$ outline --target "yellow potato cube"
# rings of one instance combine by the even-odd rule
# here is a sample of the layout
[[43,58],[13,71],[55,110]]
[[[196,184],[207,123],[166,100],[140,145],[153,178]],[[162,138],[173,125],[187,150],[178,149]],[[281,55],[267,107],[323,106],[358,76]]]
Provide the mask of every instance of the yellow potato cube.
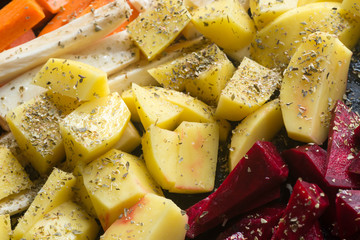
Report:
[[309,35],[308,39],[303,43],[299,47],[292,58],[285,72],[280,92],[281,108],[285,126],[289,137],[298,141],[322,144],[327,138],[332,110],[337,100],[342,99],[346,89],[348,71],[352,53],[336,36],[320,32],[315,34]]
[[163,87],[183,91],[185,88],[187,92],[205,102],[215,104],[219,97],[221,90],[224,88],[226,83],[230,78],[235,70],[233,64],[229,61],[224,52],[223,52],[214,44],[210,44],[197,51],[193,52],[169,62],[148,70],[148,71]]
[[279,132],[283,125],[281,110],[279,99],[276,99],[265,104],[257,110],[248,116],[240,123],[237,126],[233,131],[233,136],[232,134],[231,140],[229,158],[229,166],[230,170],[233,170],[237,164],[245,155],[250,149],[256,141],[261,140],[265,141],[269,141]]
[[233,121],[239,121],[263,105],[280,85],[281,81],[281,75],[276,72],[264,67],[252,60],[245,57],[238,68],[221,93],[215,114],[216,118],[221,118]]
[[96,239],[99,229],[100,229],[94,218],[90,217],[88,213],[78,205],[68,200],[50,211],[35,223],[29,231],[24,234],[23,239],[68,239],[75,240],[92,239]]
[[360,37],[360,28],[359,19],[355,18],[346,11],[341,8],[341,3],[333,2],[319,2],[305,5],[288,11],[281,15],[257,33],[253,40],[250,50],[252,59],[264,66],[270,68],[278,68],[285,69],[289,63],[291,58],[302,42],[306,39],[308,35],[314,32],[325,32],[336,35],[349,49],[353,49]]
[[176,168],[176,176],[175,185],[168,191],[179,193],[199,193],[212,191],[214,187],[216,166],[217,162],[219,139],[219,128],[217,123],[207,123],[183,122],[174,131],[179,134],[179,147],[178,158]]
[[146,130],[150,125],[154,124],[162,128],[169,129],[174,129],[178,125],[180,116],[181,116],[183,110],[184,109],[180,107],[153,93],[145,88],[143,88],[133,82],[132,87],[133,93],[135,97],[135,105],[140,118],[142,125]]
[[238,0],[216,0],[210,3],[209,3],[204,6],[197,9],[192,13],[192,18],[191,20],[194,25],[202,34],[210,39],[222,48],[234,50],[238,50],[248,45],[251,41],[255,33],[254,23],[241,4]]
[[50,175],[47,180],[22,218],[20,218],[18,223],[15,228],[11,239],[17,240],[22,239],[23,235],[27,233],[37,221],[44,217],[48,212],[65,202],[71,200],[73,196],[72,188],[75,186],[76,180],[73,174],[64,172],[60,170],[55,168]]
[[320,2],[340,2],[340,3],[344,0],[298,0],[298,7],[308,4]]
[[125,152],[130,153],[134,150],[140,145],[141,141],[141,137],[138,131],[131,121],[129,121],[126,128],[125,129],[123,134],[120,139],[113,147],[113,148],[124,151]]
[[158,240],[162,239],[181,240],[185,239],[186,230],[186,226],[188,219],[187,215],[182,213],[181,209],[172,201],[163,197],[152,194],[146,194],[141,200],[128,210],[124,211],[120,218],[114,222],[101,238],[103,240],[117,240],[121,239],[134,240]]
[[82,171],[84,183],[102,226],[105,230],[117,219],[124,210],[129,208],[135,204],[141,198],[147,193],[162,194],[161,189],[150,176],[143,161],[137,157],[118,150],[110,150],[110,151],[87,165]]
[[10,240],[11,232],[11,222],[10,215],[8,214],[3,214],[5,215],[0,215],[0,239],[3,240]]
[[162,188],[168,190],[172,188],[175,183],[176,179],[176,167],[178,159],[179,136],[178,133],[164,129],[162,129],[154,125],[151,125],[143,136],[142,139],[142,147],[144,158],[147,168],[152,176]]
[[355,15],[355,16],[360,17],[360,1],[358,0],[343,0],[341,6],[344,9],[350,12]]
[[71,169],[78,160],[87,163],[111,149],[120,139],[130,119],[130,113],[126,105],[118,93],[114,92],[108,96],[96,99],[83,104],[63,119],[60,123],[61,132],[64,142],[64,143],[68,163]]
[[62,116],[65,116],[69,114],[82,104],[84,102],[79,101],[79,99],[72,97],[67,96],[53,91],[52,90],[48,90],[45,94],[47,97],[56,107],[60,111]]
[[280,15],[289,10],[292,9],[296,8],[298,4],[298,0],[281,0],[283,1],[275,0],[250,0],[250,7],[253,19],[257,28],[260,29],[262,28],[273,20]]
[[185,7],[182,0],[177,0],[173,1],[167,0],[154,1],[154,6],[142,13],[132,22],[128,26],[127,30],[132,38],[139,47],[142,52],[144,53],[148,60],[152,60],[166,48],[180,33],[190,20],[191,16]]
[[131,120],[135,122],[140,122],[140,118],[135,105],[135,97],[133,93],[133,91],[130,87],[130,89],[125,90],[121,95],[122,98],[126,104],[128,108],[131,113]]
[[61,113],[49,99],[46,95],[40,95],[23,104],[20,105],[7,114],[6,119],[11,130],[20,148],[33,167],[42,175],[49,173],[54,166],[55,166],[65,158],[65,152],[63,142],[60,131],[59,124],[61,117]]
[[73,98],[78,98],[81,100],[91,100],[108,95],[110,91],[107,81],[107,75],[104,71],[84,63],[72,60],[52,58],[50,58],[33,79],[33,83],[40,86]]
[[9,149],[4,147],[0,147],[0,174],[1,178],[0,183],[0,200],[14,193],[18,193],[22,190],[28,189],[33,185],[28,175],[18,161],[14,156]]

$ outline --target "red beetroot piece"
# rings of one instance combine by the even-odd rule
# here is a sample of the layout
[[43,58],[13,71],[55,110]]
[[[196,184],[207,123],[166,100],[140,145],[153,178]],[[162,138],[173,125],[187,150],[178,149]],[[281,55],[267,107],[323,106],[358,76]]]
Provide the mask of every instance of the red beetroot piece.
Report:
[[304,240],[323,240],[324,238],[319,222],[320,221],[316,221],[315,223],[306,234],[304,238]]
[[357,154],[356,156],[350,164],[348,168],[348,172],[351,174],[360,174],[360,154]]
[[230,222],[228,227],[218,236],[217,240],[227,239],[233,234],[238,232],[242,233],[245,238],[249,239],[266,240],[270,239],[273,233],[273,229],[278,223],[285,210],[285,206],[277,205],[275,206],[271,206],[259,208],[244,216],[243,216],[236,220]]
[[351,188],[360,188],[360,180],[359,176],[353,176],[347,171],[355,156],[356,148],[354,133],[355,128],[359,125],[360,117],[345,105],[342,101],[338,101],[334,109],[330,127],[328,142],[328,167],[325,176],[331,187],[348,189]]
[[337,229],[339,236],[343,238],[352,236],[360,231],[360,190],[342,190],[337,194],[336,201],[336,207]]
[[290,175],[296,178],[301,178],[306,181],[318,184],[320,187],[324,188],[327,184],[325,178],[326,169],[327,165],[327,154],[325,150],[314,143],[313,145],[305,145],[298,147],[286,150],[282,152],[282,156],[288,165],[290,173]]
[[237,165],[215,192],[186,210],[189,217],[188,223],[189,227],[187,234],[188,237],[192,238],[210,229],[215,226],[227,221],[229,218],[234,216],[234,211],[238,208],[242,209],[257,198],[262,198],[263,194],[268,192],[277,187],[286,180],[288,173],[288,169],[275,147],[272,143],[268,142],[257,141],[248,152],[246,157],[242,158]]
[[271,240],[298,240],[306,236],[306,235],[314,224],[322,214],[329,204],[328,199],[322,190],[315,184],[310,183],[303,181],[299,179],[296,183],[294,187],[284,214],[280,220],[278,225]]
[[360,143],[360,126],[359,126],[355,128],[354,133],[355,142],[359,147]]
[[248,238],[245,238],[242,233],[238,232],[236,233],[235,233],[223,240],[248,240]]

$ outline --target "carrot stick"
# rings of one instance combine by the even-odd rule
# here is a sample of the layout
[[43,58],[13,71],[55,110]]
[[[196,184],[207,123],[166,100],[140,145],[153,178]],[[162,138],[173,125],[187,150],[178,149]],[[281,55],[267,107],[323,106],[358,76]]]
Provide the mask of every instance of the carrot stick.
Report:
[[83,10],[85,11],[83,11],[78,15],[80,16],[84,15],[94,10],[95,9],[97,9],[109,3],[115,1],[113,0],[93,0],[90,4],[90,5],[86,6],[88,7]]
[[33,0],[13,0],[3,8],[0,11],[0,52],[2,51],[14,41],[42,20],[45,16],[40,6]]
[[69,0],[69,1],[54,17],[42,30],[39,34],[39,36],[43,35],[52,31],[66,24],[77,17],[92,1],[93,0]]
[[58,12],[59,12],[60,8],[67,4],[68,0],[37,0],[38,3],[44,8],[54,14]]
[[15,47],[22,44],[34,39],[35,37],[36,39],[36,37],[33,31],[30,29],[14,41],[7,47],[5,48],[7,49],[11,49],[9,48]]

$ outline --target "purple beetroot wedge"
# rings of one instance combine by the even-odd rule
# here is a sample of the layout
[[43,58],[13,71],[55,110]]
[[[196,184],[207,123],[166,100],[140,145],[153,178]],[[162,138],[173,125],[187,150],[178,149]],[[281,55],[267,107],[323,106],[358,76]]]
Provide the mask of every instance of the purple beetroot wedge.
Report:
[[299,179],[296,183],[294,187],[284,214],[280,220],[278,225],[271,239],[274,240],[298,240],[305,237],[307,233],[311,230],[311,228],[322,214],[329,204],[328,199],[322,190],[315,184],[310,183],[303,181]]
[[296,178],[301,178],[306,181],[318,184],[322,188],[328,185],[325,178],[327,163],[327,155],[326,151],[314,143],[313,145],[305,145],[298,147],[286,150],[282,152],[282,156],[288,165],[290,173],[290,175]]
[[240,217],[240,218],[230,222],[228,227],[217,237],[217,240],[221,240],[229,238],[228,236],[232,236],[233,234],[238,232],[242,233],[245,238],[248,239],[266,240],[270,239],[273,233],[273,228],[278,224],[279,220],[283,214],[285,209],[285,205],[278,205],[274,206],[261,207],[255,210],[250,213]]
[[337,227],[338,235],[343,238],[351,237],[353,234],[359,233],[360,229],[360,190],[342,190],[337,194],[336,201],[336,211]]
[[360,174],[360,153],[358,153],[354,159],[353,159],[348,168],[348,172],[351,174]]
[[243,234],[239,232],[235,233],[228,237],[223,240],[248,240],[248,238],[245,238]]
[[360,122],[360,117],[356,113],[351,111],[342,101],[338,101],[334,109],[330,127],[328,142],[328,165],[325,177],[332,188],[340,188],[347,189],[360,187],[360,176],[353,176],[348,170],[349,165],[350,165],[355,157],[356,147],[354,131],[358,126]]
[[316,221],[315,223],[306,234],[304,237],[304,240],[323,240],[324,238],[319,222],[320,221]]
[[239,162],[215,192],[186,210],[189,220],[188,219],[189,228],[187,232],[187,236],[192,238],[222,223],[226,222],[229,218],[234,216],[234,212],[237,207],[242,208],[250,202],[262,197],[262,195],[277,187],[286,180],[288,173],[288,169],[285,163],[282,159],[276,148],[272,143],[268,142],[257,141],[247,153],[246,157],[242,158]]

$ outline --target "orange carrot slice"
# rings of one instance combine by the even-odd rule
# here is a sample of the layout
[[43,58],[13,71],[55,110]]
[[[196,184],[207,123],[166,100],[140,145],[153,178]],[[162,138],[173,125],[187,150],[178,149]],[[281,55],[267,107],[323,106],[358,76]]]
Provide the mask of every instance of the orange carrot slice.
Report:
[[83,10],[85,11],[82,11],[79,15],[79,17],[88,13],[105,5],[114,1],[115,0],[93,0],[90,4],[90,5],[86,6],[88,7]]
[[45,16],[40,6],[33,0],[13,0],[3,8],[0,11],[0,52],[10,45],[11,43],[17,39],[43,19]]
[[5,48],[7,49],[11,49],[9,48],[15,47],[22,44],[34,39],[35,37],[36,39],[36,37],[33,31],[30,29],[14,41],[7,47]]
[[69,0],[69,1],[53,18],[42,30],[39,35],[40,36],[52,31],[66,24],[77,17],[92,1],[93,0]]
[[64,5],[66,5],[69,0],[37,0],[38,3],[44,8],[54,14],[58,12]]

